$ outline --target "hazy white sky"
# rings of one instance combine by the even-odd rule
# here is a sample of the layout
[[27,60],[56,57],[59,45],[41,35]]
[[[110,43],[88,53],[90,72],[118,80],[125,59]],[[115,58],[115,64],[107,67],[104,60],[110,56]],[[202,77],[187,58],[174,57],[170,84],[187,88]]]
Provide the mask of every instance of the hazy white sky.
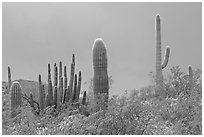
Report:
[[[179,65],[185,73],[187,71],[187,67],[190,63],[194,68],[202,68],[202,3],[3,3],[2,6],[2,72],[2,80],[7,80],[7,65],[11,66],[12,76],[12,80],[21,78],[38,81],[38,74],[42,74],[42,80],[47,82],[47,65],[49,62],[52,66],[62,60],[63,64],[68,66],[68,73],[70,73],[70,67],[72,54],[75,53],[76,57],[76,72],[82,71],[82,83],[86,82],[93,76],[92,57],[92,49],[93,43],[96,38],[100,37],[105,41],[108,55],[108,75],[113,77],[114,83],[110,94],[117,94],[121,93],[126,89],[130,90],[135,88],[139,88],[151,83],[148,75],[151,71],[155,72],[155,15],[159,13],[161,17],[162,37],[162,56],[164,56],[166,45],[171,46],[171,53],[168,66],[163,71],[164,75],[170,73],[170,68]],[[82,85],[82,90],[86,90],[86,85]]]

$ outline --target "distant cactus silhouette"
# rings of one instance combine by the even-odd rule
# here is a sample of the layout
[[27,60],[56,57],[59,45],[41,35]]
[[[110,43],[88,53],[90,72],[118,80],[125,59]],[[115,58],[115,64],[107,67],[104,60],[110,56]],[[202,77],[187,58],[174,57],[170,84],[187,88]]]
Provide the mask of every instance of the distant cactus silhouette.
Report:
[[93,84],[94,96],[96,103],[96,111],[98,111],[101,109],[106,109],[107,107],[109,92],[108,93],[109,87],[108,77],[107,66],[107,54],[105,44],[103,40],[99,38],[95,40],[93,47],[93,67],[94,71]]
[[11,81],[11,71],[9,65],[8,67],[8,92],[10,92],[11,84],[12,84]]
[[[157,88],[156,92],[160,92],[164,90],[164,85],[163,80],[162,69],[163,69],[167,66],[169,59],[170,51],[170,47],[167,47],[166,49],[165,58],[163,64],[161,64],[161,28],[160,17],[157,13],[156,18],[156,88]],[[158,93],[156,94],[160,94],[162,93]]]
[[12,84],[11,89],[11,116],[12,118],[16,116],[17,115],[16,110],[18,107],[21,107],[22,99],[22,91],[21,91],[22,89],[20,83],[16,81],[15,80]]

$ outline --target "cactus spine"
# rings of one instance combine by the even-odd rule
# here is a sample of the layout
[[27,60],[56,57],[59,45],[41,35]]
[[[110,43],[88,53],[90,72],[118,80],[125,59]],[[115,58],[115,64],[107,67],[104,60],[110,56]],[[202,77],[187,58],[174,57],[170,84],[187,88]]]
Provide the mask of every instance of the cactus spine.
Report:
[[93,84],[94,96],[96,104],[96,106],[95,110],[98,111],[101,109],[107,109],[108,98],[109,94],[109,84],[108,80],[107,63],[107,54],[105,44],[103,40],[99,38],[95,40],[93,47],[93,67],[94,71]]
[[22,100],[21,91],[21,87],[19,83],[19,82],[16,81],[12,83],[11,90],[11,116],[12,118],[16,116],[17,114],[15,110],[19,107],[21,107]]
[[170,47],[167,47],[166,49],[165,58],[163,64],[161,64],[161,29],[160,16],[158,15],[156,15],[156,87],[158,92],[159,90],[159,92],[163,90],[164,90],[164,85],[163,80],[162,69],[163,69],[167,66],[169,59],[170,51]]
[[11,71],[9,65],[8,67],[8,92],[10,92],[11,84]]

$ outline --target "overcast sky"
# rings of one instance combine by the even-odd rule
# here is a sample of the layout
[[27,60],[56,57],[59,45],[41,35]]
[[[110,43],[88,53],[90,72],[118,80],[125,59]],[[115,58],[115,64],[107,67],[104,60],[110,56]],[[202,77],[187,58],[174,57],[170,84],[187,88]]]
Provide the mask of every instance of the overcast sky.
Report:
[[[113,77],[114,83],[110,94],[117,94],[122,93],[125,89],[129,90],[142,87],[151,83],[150,79],[148,75],[151,71],[155,72],[155,17],[156,13],[161,15],[162,39],[162,58],[164,55],[166,46],[171,46],[171,53],[169,63],[163,71],[164,75],[169,74],[171,67],[179,65],[184,72],[187,72],[187,66],[191,64],[193,68],[202,68],[202,3],[2,3],[2,28],[3,32],[2,37],[2,80],[7,81],[7,66],[11,66],[12,76],[12,80],[19,78],[38,81],[38,74],[42,74],[42,80],[47,82],[47,63],[51,64],[53,74],[53,64],[62,61],[64,65],[68,65],[68,75],[70,72],[70,67],[72,54],[75,53],[76,57],[76,72],[82,71],[82,83],[88,81],[93,76],[92,57],[92,49],[93,43],[96,38],[100,37],[105,41],[108,55],[108,75]],[[86,90],[87,85],[82,84],[82,90]]]

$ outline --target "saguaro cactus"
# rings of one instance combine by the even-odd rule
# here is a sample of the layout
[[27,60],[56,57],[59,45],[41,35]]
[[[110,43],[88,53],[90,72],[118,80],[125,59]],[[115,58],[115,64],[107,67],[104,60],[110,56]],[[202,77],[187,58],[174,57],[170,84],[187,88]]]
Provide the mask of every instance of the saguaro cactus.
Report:
[[103,40],[99,38],[97,39],[96,39],[93,45],[93,67],[94,71],[93,84],[94,96],[96,103],[96,111],[103,109],[103,110],[107,108],[107,105],[109,93],[109,84],[108,80],[107,63],[107,54],[105,44]]
[[22,96],[21,89],[22,89],[19,83],[19,82],[16,81],[12,83],[11,90],[11,116],[12,118],[16,116],[17,115],[16,110],[18,107],[21,107],[22,100]]
[[8,92],[10,92],[11,82],[11,71],[9,65],[8,67]]
[[160,16],[158,15],[156,15],[156,84],[157,92],[160,91],[164,90],[164,85],[163,80],[162,69],[163,69],[167,66],[169,59],[170,51],[170,47],[167,47],[166,50],[164,62],[161,65],[161,29]]

